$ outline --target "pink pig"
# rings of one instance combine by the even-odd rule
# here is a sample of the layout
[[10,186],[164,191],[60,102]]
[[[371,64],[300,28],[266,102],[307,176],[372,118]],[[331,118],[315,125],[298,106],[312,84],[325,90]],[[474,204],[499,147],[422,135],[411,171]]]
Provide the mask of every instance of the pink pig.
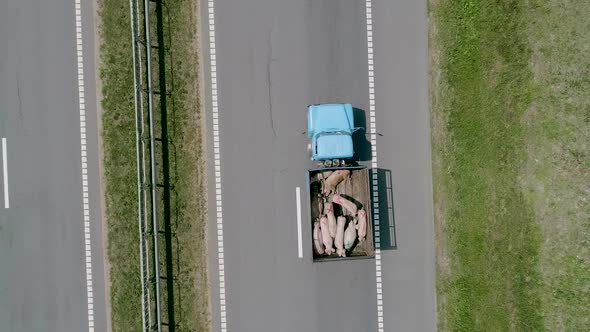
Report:
[[367,214],[365,210],[361,208],[358,212],[358,221],[356,227],[358,231],[359,242],[360,241],[364,241],[365,239],[366,234],[367,230]]
[[344,227],[346,222],[346,218],[342,216],[339,216],[337,220],[337,228],[335,238],[336,253],[341,257],[345,257],[344,242]]
[[336,186],[345,179],[350,177],[350,171],[345,169],[341,169],[333,172],[324,182],[324,186],[322,192],[326,196],[331,194],[331,193],[335,191]]
[[323,181],[329,178],[329,176],[334,172],[332,171],[323,171],[318,174],[318,178],[322,181]]
[[325,252],[327,255],[331,255],[334,251],[333,246],[333,240],[329,233],[329,230],[328,221],[326,217],[322,217],[320,220],[320,224],[321,234],[322,241],[325,247]]
[[315,252],[320,255],[324,254],[325,250],[324,251],[324,246],[320,238],[321,237],[320,230],[320,226],[318,221],[314,221],[313,235],[313,239]]
[[357,212],[357,208],[356,204],[344,198],[338,194],[333,195],[333,202],[340,205],[342,207],[350,212],[352,216],[356,216]]
[[351,221],[347,227],[344,233],[344,246],[346,250],[347,250],[351,249],[355,241],[357,234],[355,226],[353,221]]
[[334,214],[333,205],[331,202],[326,202],[324,205],[324,213],[326,216],[328,220],[328,224],[329,232],[330,235],[333,239],[336,235],[336,218]]

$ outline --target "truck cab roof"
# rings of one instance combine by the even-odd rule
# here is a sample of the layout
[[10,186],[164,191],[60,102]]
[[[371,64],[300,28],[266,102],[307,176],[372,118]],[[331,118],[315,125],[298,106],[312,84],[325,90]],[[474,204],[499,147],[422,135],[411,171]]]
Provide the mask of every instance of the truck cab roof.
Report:
[[316,105],[312,105],[308,107],[308,134],[311,138],[313,134],[328,131],[352,131],[354,127],[353,113],[352,104],[318,104]]
[[315,159],[329,159],[350,158],[354,155],[352,138],[349,133],[332,132],[332,133],[321,134],[316,137],[314,151]]
[[312,141],[312,160],[321,160],[341,158],[352,158],[354,154],[352,135],[354,130],[353,109],[351,104],[320,104],[308,106],[308,135]]

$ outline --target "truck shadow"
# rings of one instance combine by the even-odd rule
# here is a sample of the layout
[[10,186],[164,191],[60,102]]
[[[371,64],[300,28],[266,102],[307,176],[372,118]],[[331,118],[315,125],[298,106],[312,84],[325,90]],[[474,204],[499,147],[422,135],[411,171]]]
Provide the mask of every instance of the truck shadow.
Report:
[[367,140],[366,133],[366,128],[367,124],[366,119],[366,113],[364,110],[357,108],[353,108],[353,117],[354,123],[357,128],[362,128],[353,133],[353,143],[355,147],[355,154],[353,158],[356,161],[367,161],[371,160],[371,144],[369,140]]
[[386,169],[379,168],[377,171],[378,206],[373,199],[372,201],[373,207],[373,213],[377,207],[378,216],[373,216],[379,226],[379,232],[375,231],[375,236],[379,236],[380,240],[380,246],[381,250],[393,250],[397,249],[396,231],[395,222],[393,190],[391,171]]

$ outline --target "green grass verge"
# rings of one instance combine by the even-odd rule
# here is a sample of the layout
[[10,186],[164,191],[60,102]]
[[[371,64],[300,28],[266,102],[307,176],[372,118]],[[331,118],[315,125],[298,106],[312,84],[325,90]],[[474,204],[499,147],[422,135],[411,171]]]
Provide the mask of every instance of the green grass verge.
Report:
[[437,286],[439,329],[468,331],[541,330],[577,330],[588,325],[589,238],[588,211],[588,174],[580,170],[589,165],[588,145],[582,141],[588,139],[589,97],[581,91],[588,91],[588,60],[583,58],[588,51],[588,23],[584,23],[583,12],[573,1],[468,1],[431,0],[429,4],[431,60],[431,84],[435,211],[437,238]]
[[[196,1],[166,1],[165,20],[165,37],[167,49],[167,82],[169,122],[171,185],[175,188],[171,191],[174,269],[175,305],[176,322],[179,331],[208,331],[210,322],[208,304],[205,231],[206,215],[204,164],[201,143],[202,124],[198,96],[196,27]],[[106,211],[108,260],[110,275],[110,300],[113,331],[141,331],[141,296],[139,268],[139,238],[137,222],[137,188],[132,49],[129,10],[129,3],[113,0],[99,0],[100,26],[100,75],[102,83],[102,130]]]
[[538,85],[538,91],[524,120],[527,126],[527,140],[528,160],[522,171],[522,183],[533,206],[543,234],[539,266],[543,279],[542,297],[545,326],[549,331],[581,331],[590,329],[590,93],[590,22],[587,17],[590,12],[590,1],[559,0],[555,1],[532,1],[528,15],[530,40],[533,52],[531,61],[535,80]]
[[100,31],[100,75],[102,86],[102,123],[103,167],[105,194],[105,220],[107,224],[107,254],[110,279],[110,295],[111,317],[113,331],[141,331],[141,297],[139,259],[139,230],[137,224],[137,176],[135,133],[132,48],[130,32],[129,3],[112,0],[99,1],[101,18]]
[[171,210],[171,228],[174,235],[172,241],[174,280],[174,300],[177,331],[193,331],[198,332],[210,330],[209,299],[207,275],[206,215],[206,167],[204,145],[204,120],[200,108],[197,73],[198,72],[196,31],[198,24],[196,7],[199,0],[176,0],[164,2],[164,38],[166,46],[166,75],[168,98],[168,132],[170,144]]
[[439,41],[442,46],[441,75],[448,91],[435,107],[446,116],[447,139],[443,142],[435,141],[435,153],[444,153],[444,172],[437,173],[436,180],[444,182],[443,194],[446,206],[445,234],[449,258],[448,272],[439,277],[438,290],[446,299],[446,306],[441,308],[448,329],[469,331],[482,330],[498,331],[513,328],[520,330],[542,329],[538,291],[539,277],[537,266],[539,243],[538,228],[518,183],[519,170],[523,161],[523,130],[520,120],[531,99],[532,76],[528,64],[529,55],[522,9],[516,2],[511,5],[490,2],[485,5],[476,1],[449,1],[434,8]]

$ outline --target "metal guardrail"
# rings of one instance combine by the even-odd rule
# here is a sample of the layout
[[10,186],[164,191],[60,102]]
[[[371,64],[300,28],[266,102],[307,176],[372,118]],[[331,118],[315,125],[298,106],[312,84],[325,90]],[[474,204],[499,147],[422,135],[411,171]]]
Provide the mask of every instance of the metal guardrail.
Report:
[[[150,21],[150,0],[145,0],[142,7],[137,0],[130,0],[130,13],[133,44],[134,88],[137,149],[138,199],[138,219],[140,238],[140,258],[142,301],[142,328],[143,332],[162,331],[162,315],[161,311],[159,245],[158,202],[157,182],[158,172],[156,158],[156,137],[154,125],[154,90],[152,76],[152,53]],[[150,174],[149,183],[146,177],[146,157],[144,140],[146,140],[144,128],[146,107],[147,109],[147,120],[149,128],[149,144],[150,156],[148,161]],[[153,242],[150,244],[149,231],[148,203],[149,204],[153,237]],[[140,27],[141,15],[144,19],[143,34]],[[150,257],[153,261],[153,266],[151,272],[149,265]],[[151,196],[151,200],[146,199],[149,193]],[[143,46],[144,52],[143,56],[141,50]],[[150,296],[155,295],[154,299]]]
[[[137,152],[138,196],[138,220],[140,239],[139,247],[142,297],[142,331],[147,332],[174,332],[178,326],[175,317],[175,301],[174,292],[175,284],[172,237],[175,235],[171,225],[172,212],[171,205],[171,195],[170,152],[168,132],[168,110],[167,106],[166,59],[168,55],[165,40],[164,16],[165,6],[164,0],[130,0],[130,12],[133,47],[133,59]],[[160,233],[164,234],[163,238],[165,246],[160,246]],[[149,150],[149,158],[146,152],[146,145]],[[163,278],[167,283],[161,284]],[[161,261],[160,255],[165,255]]]
[[147,204],[145,192],[146,185],[145,176],[145,166],[144,162],[145,150],[143,139],[144,133],[143,101],[142,84],[142,70],[140,49],[141,41],[139,23],[139,8],[137,0],[130,0],[130,11],[133,45],[134,90],[135,108],[136,132],[137,165],[138,185],[138,219],[140,238],[140,259],[141,281],[142,296],[141,300],[142,304],[142,327],[145,332],[149,331],[152,319],[150,301],[149,276],[149,243],[146,237],[146,210]]
[[153,109],[154,90],[153,86],[151,61],[152,57],[151,50],[152,49],[151,40],[150,17],[149,12],[150,0],[145,0],[143,10],[145,21],[145,34],[146,70],[147,92],[148,100],[147,102],[148,108],[150,139],[151,190],[152,200],[152,208],[151,212],[152,216],[153,232],[153,248],[154,270],[155,274],[154,279],[155,292],[156,320],[157,331],[162,331],[161,318],[161,309],[160,305],[161,301],[160,290],[159,253],[159,241],[158,237],[159,233],[157,209],[158,200],[157,185],[156,154],[156,150]]

